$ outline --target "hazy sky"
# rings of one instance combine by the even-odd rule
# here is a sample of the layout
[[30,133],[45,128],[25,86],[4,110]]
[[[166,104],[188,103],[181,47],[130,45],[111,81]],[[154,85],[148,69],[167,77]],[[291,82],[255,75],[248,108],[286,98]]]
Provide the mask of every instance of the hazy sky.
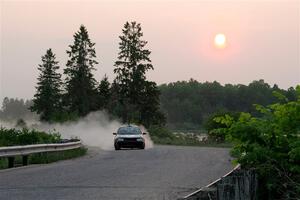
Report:
[[[300,83],[300,75],[299,48],[300,44],[299,35],[300,18],[299,11],[300,4],[298,0],[266,1],[251,0],[235,1],[216,0],[212,1],[181,0],[173,1],[154,0],[144,1],[131,0],[83,1],[9,1],[0,0],[1,16],[0,88],[0,101],[4,96],[24,98],[32,98],[35,91],[36,79],[38,75],[37,65],[41,63],[41,56],[45,54],[47,48],[52,48],[63,70],[67,61],[66,51],[73,40],[73,34],[78,30],[80,25],[84,24],[88,30],[92,41],[96,43],[96,49],[98,64],[95,73],[96,80],[100,80],[106,72],[111,81],[114,77],[113,72],[113,65],[116,60],[118,49],[119,36],[124,23],[133,20],[141,23],[144,34],[144,39],[148,41],[148,47],[152,52],[151,57],[155,70],[148,73],[148,78],[160,84],[193,78],[199,81],[218,81],[222,83],[238,83],[247,84],[253,80],[262,79],[271,84],[277,83],[283,89]],[[228,43],[225,49],[216,49],[213,44],[214,37],[218,32],[226,35]]]

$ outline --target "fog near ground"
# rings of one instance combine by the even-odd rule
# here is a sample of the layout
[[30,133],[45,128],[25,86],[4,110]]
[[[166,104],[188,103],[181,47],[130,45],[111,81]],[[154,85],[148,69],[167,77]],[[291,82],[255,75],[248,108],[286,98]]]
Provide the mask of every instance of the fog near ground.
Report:
[[[77,121],[72,122],[60,123],[55,123],[51,124],[47,123],[43,123],[36,121],[26,121],[27,126],[29,129],[33,128],[40,131],[51,132],[55,131],[60,133],[63,138],[68,139],[73,138],[77,138],[81,139],[84,145],[98,147],[104,150],[114,150],[113,141],[114,137],[113,134],[120,126],[124,125],[117,120],[113,120],[109,118],[107,113],[100,111],[96,111],[98,112],[93,112],[82,118]],[[148,133],[147,135],[144,136],[145,140],[146,148],[153,148],[153,143]],[[14,128],[16,123],[17,122],[6,122],[0,121],[0,126],[8,128]],[[143,126],[140,127],[143,132],[148,132]]]

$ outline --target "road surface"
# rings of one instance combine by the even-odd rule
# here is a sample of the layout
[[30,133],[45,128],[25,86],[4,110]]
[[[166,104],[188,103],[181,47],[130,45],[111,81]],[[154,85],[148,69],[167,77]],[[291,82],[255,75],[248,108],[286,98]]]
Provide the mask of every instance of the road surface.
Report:
[[167,146],[155,146],[154,148],[146,150],[136,150],[104,151],[97,148],[93,148],[89,151],[88,155],[81,158],[53,163],[46,165],[35,165],[24,167],[5,170],[0,171],[0,200],[29,200],[33,199],[40,200],[126,200],[173,200],[184,196],[200,187],[204,186],[223,175],[232,169],[229,153],[229,149],[217,148],[191,147]]

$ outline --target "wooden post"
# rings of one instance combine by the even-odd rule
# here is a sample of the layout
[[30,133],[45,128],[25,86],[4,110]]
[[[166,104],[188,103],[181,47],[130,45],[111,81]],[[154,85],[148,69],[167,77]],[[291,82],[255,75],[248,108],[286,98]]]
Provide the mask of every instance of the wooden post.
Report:
[[218,182],[217,189],[217,199],[220,200],[242,199],[245,200],[256,200],[257,178],[257,176],[254,170],[238,170],[229,176],[225,177],[224,176],[221,180],[219,184]]
[[14,167],[14,163],[15,157],[8,157],[8,168],[13,168]]

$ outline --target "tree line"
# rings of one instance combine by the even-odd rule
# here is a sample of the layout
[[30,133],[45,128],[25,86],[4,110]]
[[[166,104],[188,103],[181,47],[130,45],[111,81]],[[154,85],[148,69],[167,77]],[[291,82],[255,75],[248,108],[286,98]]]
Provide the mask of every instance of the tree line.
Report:
[[286,96],[289,101],[293,101],[297,100],[297,96],[295,88],[291,87],[286,90],[280,89],[277,85],[271,86],[263,80],[256,80],[247,85],[239,84],[235,85],[231,84],[225,84],[224,86],[217,82],[206,82],[202,83],[192,79],[188,81],[180,81],[172,83],[159,85],[159,89],[161,93],[160,100],[162,110],[166,115],[168,127],[172,129],[197,129],[202,128],[211,117],[219,113],[222,114],[229,112],[235,113],[236,112],[248,112],[255,116],[261,115],[259,114],[253,105],[255,104],[259,104],[264,106],[275,103],[279,101],[274,94],[274,92],[280,93]]
[[[134,22],[126,22],[119,37],[119,52],[114,65],[115,79],[110,83],[106,75],[98,82],[94,77],[95,66],[98,62],[96,57],[95,44],[91,40],[85,26],[81,25],[79,29],[73,36],[73,42],[67,51],[68,59],[62,75],[58,71],[60,66],[52,49],[48,49],[41,59],[41,63],[38,67],[39,75],[34,97],[30,105],[22,100],[5,98],[0,113],[0,118],[8,119],[14,116],[23,116],[23,114],[28,107],[40,116],[40,120],[50,122],[62,122],[70,120],[75,120],[86,115],[91,111],[104,110],[112,116],[120,119],[125,123],[133,123],[142,124],[148,127],[152,125],[163,125],[167,123],[169,129],[202,129],[212,117],[219,113],[234,112],[249,112],[255,116],[260,114],[254,109],[253,104],[267,105],[279,101],[272,95],[275,91],[282,93],[291,101],[297,99],[295,88],[291,87],[286,90],[280,89],[277,85],[271,86],[263,80],[256,80],[248,85],[236,84],[238,85],[228,84],[222,85],[216,81],[202,83],[192,79],[188,81],[181,81],[157,86],[155,82],[148,81],[145,74],[149,70],[154,70],[150,57],[151,51],[146,48],[147,42],[142,39],[143,35],[141,24]],[[16,110],[20,111],[18,115]]]
[[2,105],[0,111],[0,120],[8,121],[12,121],[20,119],[20,118],[30,120],[35,119],[37,116],[29,110],[30,106],[32,106],[33,103],[32,100],[27,100],[15,98],[11,98],[5,97],[2,102]]
[[[168,127],[172,129],[195,129],[204,128],[208,130],[215,128],[215,123],[212,119],[217,116],[220,116],[226,113],[231,113],[231,116],[237,116],[239,112],[248,112],[255,116],[259,116],[260,114],[253,105],[255,104],[266,105],[279,102],[278,98],[274,95],[274,91],[285,95],[288,101],[295,101],[297,97],[295,88],[291,87],[286,90],[280,89],[277,85],[271,86],[262,80],[254,81],[247,85],[237,84],[238,85],[226,84],[223,86],[217,82],[206,82],[202,83],[192,79],[188,81],[180,81],[172,83],[159,85],[154,92],[160,94],[160,98],[154,94],[155,101],[160,101],[156,105],[160,105],[161,111],[165,114]],[[98,93],[98,99],[95,99],[95,103],[102,109],[108,110],[114,116],[121,116],[121,108],[122,104],[118,101],[117,84],[110,84],[106,75],[98,85],[97,89]],[[27,109],[33,105],[32,100],[15,99],[6,97],[3,101],[2,106],[2,110],[0,110],[0,119],[9,119],[28,118],[32,113]],[[152,101],[153,96],[145,96],[143,101],[147,100]],[[148,103],[144,107],[143,112],[152,112],[147,110]],[[128,104],[126,109],[131,109],[133,105]],[[63,111],[61,109],[58,114],[63,115]],[[127,113],[131,118],[134,114]],[[62,103],[59,98],[57,102]],[[68,113],[69,118],[72,114]]]
[[94,78],[93,72],[98,62],[96,58],[95,43],[92,42],[85,26],[81,25],[79,31],[74,34],[74,41],[66,52],[69,58],[63,72],[65,77],[63,81],[61,74],[58,71],[60,67],[55,55],[51,48],[47,50],[45,55],[42,56],[42,63],[38,66],[39,74],[36,90],[33,100],[33,104],[30,109],[40,115],[40,120],[50,122],[60,122],[68,120],[73,120],[85,116],[92,111],[101,110],[105,110],[111,115],[122,119],[123,123],[135,123],[142,124],[148,127],[152,124],[163,124],[165,121],[164,115],[160,112],[159,99],[160,93],[155,82],[148,81],[145,75],[146,71],[154,69],[150,57],[151,51],[146,48],[147,41],[142,39],[143,34],[142,29],[140,24],[135,22],[126,22],[122,30],[122,34],[119,38],[119,53],[114,65],[114,70],[115,78],[111,84],[108,80],[108,78],[105,74],[100,83]]

